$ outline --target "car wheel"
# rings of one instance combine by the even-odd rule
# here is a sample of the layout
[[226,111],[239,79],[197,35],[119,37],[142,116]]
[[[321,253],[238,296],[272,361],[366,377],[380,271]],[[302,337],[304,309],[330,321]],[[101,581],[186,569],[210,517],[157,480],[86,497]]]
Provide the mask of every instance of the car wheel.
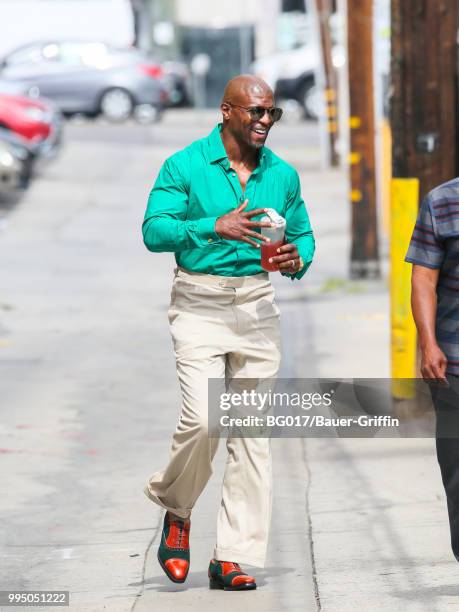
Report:
[[320,112],[320,95],[319,88],[315,85],[314,81],[306,81],[303,86],[301,94],[301,99],[304,110],[305,118],[314,120],[318,119]]
[[150,104],[140,104],[135,107],[133,114],[134,118],[138,123],[143,124],[148,124],[156,122],[159,120],[160,114],[158,107]]
[[103,94],[100,100],[100,111],[104,118],[113,122],[118,122],[127,119],[132,113],[134,105],[131,95],[125,90],[121,88],[112,88]]

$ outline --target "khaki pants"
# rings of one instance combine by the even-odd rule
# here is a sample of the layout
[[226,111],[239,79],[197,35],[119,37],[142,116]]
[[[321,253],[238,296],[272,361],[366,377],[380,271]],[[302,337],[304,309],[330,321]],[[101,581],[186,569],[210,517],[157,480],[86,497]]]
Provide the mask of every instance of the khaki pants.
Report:
[[[274,290],[266,273],[242,277],[228,277],[195,273],[176,268],[168,315],[182,397],[181,414],[173,437],[169,463],[165,469],[152,475],[144,491],[151,500],[181,517],[188,518],[195,503],[212,474],[212,462],[220,439],[208,437],[208,378],[275,378],[279,369],[281,349],[280,343],[279,310],[274,301]],[[228,437],[226,443],[228,453],[222,489],[222,499],[217,518],[217,539],[214,554],[215,559],[245,563],[264,568],[267,547],[272,504],[271,448],[269,438]]]

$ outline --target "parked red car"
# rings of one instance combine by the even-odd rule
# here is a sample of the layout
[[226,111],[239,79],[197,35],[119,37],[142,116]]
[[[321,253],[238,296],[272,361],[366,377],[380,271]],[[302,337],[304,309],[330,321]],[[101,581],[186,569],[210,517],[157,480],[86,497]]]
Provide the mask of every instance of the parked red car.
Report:
[[50,105],[45,101],[7,94],[0,92],[0,128],[5,128],[25,138],[38,154],[48,156],[55,152],[60,143],[61,135],[61,122],[60,114]]

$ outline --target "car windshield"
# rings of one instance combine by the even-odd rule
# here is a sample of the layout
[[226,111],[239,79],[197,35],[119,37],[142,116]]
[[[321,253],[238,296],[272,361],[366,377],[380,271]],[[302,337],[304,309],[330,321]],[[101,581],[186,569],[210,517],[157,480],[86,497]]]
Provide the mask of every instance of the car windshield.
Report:
[[6,64],[9,66],[14,66],[24,64],[37,63],[43,60],[42,49],[42,45],[32,45],[19,49],[13,52],[6,57]]

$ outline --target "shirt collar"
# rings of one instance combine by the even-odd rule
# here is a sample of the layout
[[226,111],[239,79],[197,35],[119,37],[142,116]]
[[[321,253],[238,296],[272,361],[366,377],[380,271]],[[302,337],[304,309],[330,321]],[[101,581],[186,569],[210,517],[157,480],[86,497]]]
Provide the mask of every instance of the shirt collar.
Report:
[[208,138],[209,150],[209,160],[211,164],[222,159],[227,158],[227,154],[221,138],[220,134],[222,127],[222,123],[218,123],[215,127],[210,134]]
[[[209,162],[212,163],[225,159],[226,161],[225,167],[229,168],[229,162],[226,151],[221,138],[220,133],[223,126],[223,123],[218,123],[209,135],[208,137],[209,153]],[[259,171],[260,167],[264,167],[266,159],[266,152],[264,146],[260,148],[259,159],[259,165],[255,168],[254,173]]]

